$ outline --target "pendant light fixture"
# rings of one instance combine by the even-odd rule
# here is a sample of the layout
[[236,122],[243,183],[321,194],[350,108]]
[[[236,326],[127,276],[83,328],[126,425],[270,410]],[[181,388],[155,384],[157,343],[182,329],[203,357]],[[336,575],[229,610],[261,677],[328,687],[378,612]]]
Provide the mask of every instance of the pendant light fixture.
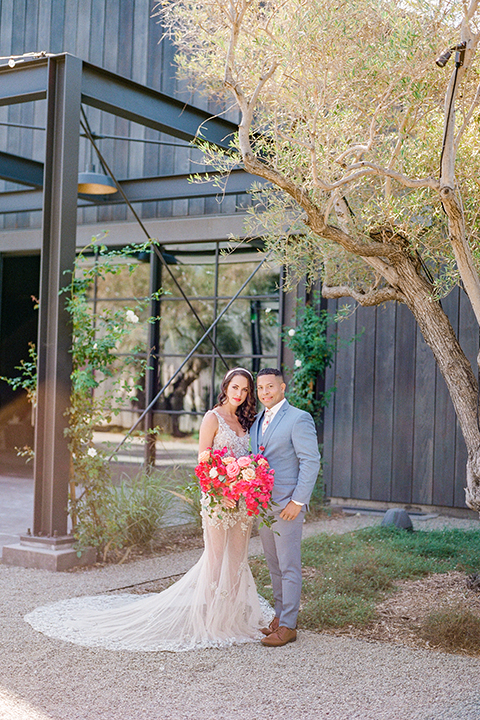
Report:
[[113,194],[117,192],[117,188],[113,179],[104,173],[96,171],[95,165],[91,164],[86,172],[79,173],[78,180],[78,192],[82,194],[97,195]]

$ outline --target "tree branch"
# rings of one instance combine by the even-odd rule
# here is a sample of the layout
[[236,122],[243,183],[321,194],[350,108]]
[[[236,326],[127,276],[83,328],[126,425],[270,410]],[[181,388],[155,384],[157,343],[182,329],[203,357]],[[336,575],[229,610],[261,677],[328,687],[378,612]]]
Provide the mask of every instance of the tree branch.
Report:
[[360,144],[354,145],[343,152],[336,160],[338,164],[343,165],[345,158],[352,154],[361,154],[370,150],[373,144],[376,133],[377,115],[389,105],[384,105],[384,100],[390,95],[391,89],[390,85],[382,97],[373,114],[369,129],[369,136],[368,141],[364,144]]
[[477,321],[480,325],[480,280],[474,264],[470,248],[465,236],[465,224],[462,207],[454,190],[448,187],[442,187],[440,194],[448,220],[450,241],[454,252],[456,262],[467,294],[470,300]]
[[416,188],[421,188],[428,187],[434,190],[439,190],[440,184],[438,180],[432,176],[418,179],[413,179],[403,174],[389,168],[385,168],[366,161],[362,161],[350,166],[348,170],[354,170],[358,168],[365,168],[365,171],[352,174],[333,184],[332,189],[348,182],[351,182],[364,175],[377,175],[392,179],[407,187]]
[[358,256],[366,258],[370,257],[375,258],[382,258],[380,257],[393,258],[397,256],[402,252],[395,243],[390,244],[388,243],[372,241],[367,243],[359,242],[339,228],[325,223],[324,219],[316,207],[312,206],[311,213],[304,207],[309,218],[304,223],[320,236],[326,239],[337,243],[346,250]]
[[466,18],[467,20],[471,20],[477,11],[478,9],[479,4],[479,0],[472,0],[469,5],[467,10],[466,11]]
[[351,287],[345,286],[330,286],[322,285],[322,297],[329,299],[336,299],[346,297],[351,297],[362,306],[375,306],[388,301],[406,302],[404,295],[394,288],[390,287],[374,290],[364,293],[358,291]]
[[473,115],[474,110],[476,109],[480,101],[480,83],[477,88],[475,96],[472,102],[468,111],[465,116],[463,123],[456,136],[454,142],[455,150],[454,148],[455,156],[458,152],[459,145],[462,137]]

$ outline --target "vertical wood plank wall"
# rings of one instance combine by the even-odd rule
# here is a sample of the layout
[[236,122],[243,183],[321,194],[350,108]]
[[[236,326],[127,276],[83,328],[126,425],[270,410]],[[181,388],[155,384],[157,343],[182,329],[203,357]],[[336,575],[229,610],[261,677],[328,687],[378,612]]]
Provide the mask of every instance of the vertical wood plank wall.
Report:
[[[24,53],[42,51],[55,53],[68,52],[101,67],[205,109],[211,109],[209,100],[198,93],[193,93],[175,78],[174,51],[156,18],[151,17],[155,0],[0,0],[0,56],[20,55]],[[86,111],[93,132],[97,134],[124,135],[169,143],[164,145],[106,139],[99,140],[99,147],[118,179],[196,172],[204,170],[201,152],[169,136],[88,107]],[[247,204],[250,196],[228,197],[222,204],[216,198],[153,202],[135,206],[137,211],[144,218],[233,213],[240,203]],[[44,132],[40,130],[26,130],[0,124],[0,146],[9,152],[44,161]],[[35,102],[0,108],[0,122],[45,127],[45,102]],[[79,223],[94,223],[132,219],[124,205],[101,208],[87,208],[79,210]],[[41,212],[0,215],[0,229],[41,226]],[[92,159],[88,140],[80,138],[80,170],[84,170]],[[0,189],[22,189],[17,185],[0,181]],[[230,109],[223,117],[235,120],[238,114]],[[143,241],[140,231],[138,237],[131,240]]]
[[[338,325],[338,346],[334,364],[326,373],[326,386],[337,388],[325,413],[324,424],[324,479],[329,497],[411,504],[465,508],[464,498],[466,449],[445,384],[436,366],[433,356],[407,308],[399,304],[389,303],[376,308],[358,308],[349,318]],[[478,347],[478,328],[463,291],[455,289],[441,302],[458,336],[463,349],[475,370]],[[348,300],[329,301],[329,311],[334,312],[338,306],[355,303]],[[356,341],[347,343],[353,336],[362,333]]]

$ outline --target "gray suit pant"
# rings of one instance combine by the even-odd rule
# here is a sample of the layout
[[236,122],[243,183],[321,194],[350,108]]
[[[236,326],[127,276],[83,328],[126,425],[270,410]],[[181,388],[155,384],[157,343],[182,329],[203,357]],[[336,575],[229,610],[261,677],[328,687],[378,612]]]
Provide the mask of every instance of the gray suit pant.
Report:
[[296,627],[299,608],[302,583],[301,566],[301,539],[305,512],[303,509],[294,521],[281,520],[275,512],[276,521],[271,529],[264,526],[259,529],[261,539],[272,582],[275,614],[280,619],[280,625],[292,629]]

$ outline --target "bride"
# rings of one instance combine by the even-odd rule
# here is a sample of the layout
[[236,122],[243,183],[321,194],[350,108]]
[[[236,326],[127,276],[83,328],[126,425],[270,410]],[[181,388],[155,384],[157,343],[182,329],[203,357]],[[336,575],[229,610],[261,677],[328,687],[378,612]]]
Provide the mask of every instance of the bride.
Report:
[[[91,598],[75,598],[38,608],[24,618],[33,628],[51,636],[79,644],[122,650],[153,651],[182,651],[200,648],[221,647],[254,641],[263,637],[259,629],[267,625],[274,613],[263,598],[259,598],[248,562],[248,546],[253,520],[248,514],[242,497],[238,506],[230,499],[222,500],[228,511],[207,509],[208,499],[203,495],[201,512],[205,548],[201,558],[179,581],[160,593],[147,596],[129,595],[100,596]],[[250,428],[255,418],[255,394],[252,374],[244,368],[233,368],[223,378],[217,405],[204,416],[200,429],[199,453],[211,447],[215,450],[227,447],[229,454],[237,458],[248,453]]]

